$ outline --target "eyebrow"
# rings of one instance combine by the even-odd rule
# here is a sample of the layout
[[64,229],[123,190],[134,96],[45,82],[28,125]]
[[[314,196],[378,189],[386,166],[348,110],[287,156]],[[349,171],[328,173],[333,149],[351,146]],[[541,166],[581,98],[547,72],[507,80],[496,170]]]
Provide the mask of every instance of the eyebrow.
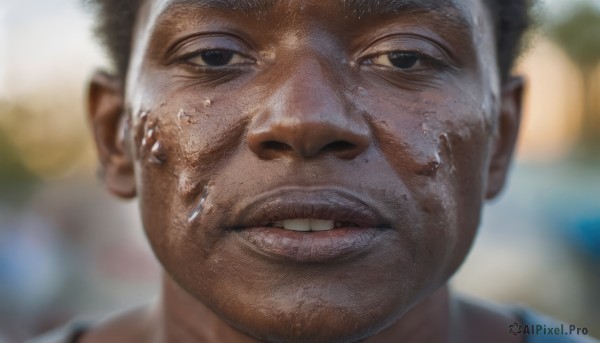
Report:
[[441,11],[448,12],[457,10],[455,3],[451,0],[340,0],[345,10],[359,16],[380,15],[390,14],[416,10],[424,11]]
[[[344,11],[351,14],[356,17],[373,16],[380,16],[394,14],[400,14],[404,12],[438,12],[459,14],[460,19],[466,24],[470,23],[461,14],[453,0],[337,0]],[[227,10],[239,12],[244,14],[257,13],[264,13],[272,11],[276,6],[287,0],[172,0],[162,12],[168,12],[171,8],[186,5],[204,9]]]
[[162,12],[167,12],[172,8],[184,5],[193,6],[199,8],[207,9],[226,10],[237,11],[245,13],[253,13],[266,12],[272,10],[280,0],[173,0]]

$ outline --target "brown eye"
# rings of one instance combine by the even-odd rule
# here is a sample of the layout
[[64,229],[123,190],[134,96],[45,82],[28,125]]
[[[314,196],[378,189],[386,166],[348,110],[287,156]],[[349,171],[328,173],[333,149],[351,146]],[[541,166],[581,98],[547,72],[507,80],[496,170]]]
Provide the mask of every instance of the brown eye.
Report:
[[211,67],[221,67],[230,65],[235,64],[239,64],[244,62],[244,58],[239,54],[232,51],[226,50],[206,50],[195,56],[189,59],[189,62],[202,66]]
[[401,69],[410,69],[417,68],[421,67],[421,56],[415,52],[395,51],[376,56],[371,60],[373,64]]
[[392,52],[388,54],[388,58],[393,66],[398,67],[396,68],[406,69],[414,67],[419,61],[419,57],[417,54],[408,52]]

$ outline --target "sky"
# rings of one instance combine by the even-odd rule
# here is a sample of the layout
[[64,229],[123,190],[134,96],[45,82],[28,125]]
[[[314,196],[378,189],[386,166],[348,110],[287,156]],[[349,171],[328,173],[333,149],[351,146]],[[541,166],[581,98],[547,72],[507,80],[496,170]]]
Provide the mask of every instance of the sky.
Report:
[[51,83],[52,88],[57,88],[53,85],[81,78],[81,74],[87,72],[96,65],[102,65],[104,61],[103,56],[90,34],[91,18],[85,12],[79,0],[1,0],[0,5],[0,97],[9,98],[29,93],[34,89],[45,88]]
[[6,70],[7,69],[6,62],[6,53],[7,55],[6,48],[7,44],[6,42],[7,38],[6,37],[7,26],[6,19],[6,9],[4,3],[0,3],[0,95],[5,93],[5,89],[6,85],[5,86]]

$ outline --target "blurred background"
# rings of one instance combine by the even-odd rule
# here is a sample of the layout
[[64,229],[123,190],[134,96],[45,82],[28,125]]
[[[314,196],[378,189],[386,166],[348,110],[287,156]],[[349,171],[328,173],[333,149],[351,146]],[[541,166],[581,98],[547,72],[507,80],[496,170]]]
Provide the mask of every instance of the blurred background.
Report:
[[[91,35],[92,18],[76,0],[3,0],[0,4],[0,343],[19,342],[80,316],[96,318],[112,311],[148,300],[156,293],[159,269],[143,237],[135,204],[119,201],[108,195],[96,178],[96,159],[85,118],[84,101],[85,84],[94,68],[107,65],[107,59]],[[501,198],[486,207],[480,233],[470,257],[453,280],[454,287],[462,292],[504,303],[520,303],[589,330],[591,335],[600,337],[600,0],[544,0],[538,8],[539,28],[529,36],[529,48],[516,68],[528,78],[525,118],[516,161],[508,188]]]

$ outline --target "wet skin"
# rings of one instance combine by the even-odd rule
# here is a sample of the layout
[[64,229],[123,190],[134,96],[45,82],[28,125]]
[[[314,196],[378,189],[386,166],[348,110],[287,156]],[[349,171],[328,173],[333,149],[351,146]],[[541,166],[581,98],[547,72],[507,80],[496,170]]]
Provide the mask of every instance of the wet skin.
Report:
[[[146,1],[139,12],[127,81],[100,73],[94,78],[90,92],[90,112],[107,186],[112,192],[126,198],[138,196],[145,232],[165,272],[163,296],[146,321],[145,339],[156,341],[195,341],[354,342],[371,337],[366,342],[441,341],[460,334],[466,316],[456,315],[445,284],[466,256],[478,227],[482,203],[502,189],[518,130],[521,88],[520,79],[499,80],[491,17],[481,0],[379,1],[390,6],[357,7],[353,1],[247,1],[231,7],[228,1],[164,1]],[[337,221],[335,230],[320,232],[296,232],[277,227],[280,220],[303,218]]]

